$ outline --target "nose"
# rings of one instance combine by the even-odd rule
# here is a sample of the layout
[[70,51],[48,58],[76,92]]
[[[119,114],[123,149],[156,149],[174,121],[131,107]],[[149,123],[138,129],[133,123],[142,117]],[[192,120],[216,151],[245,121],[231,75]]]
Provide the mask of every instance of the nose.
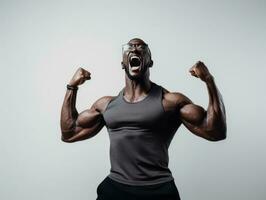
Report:
[[138,52],[137,46],[134,45],[132,48],[132,52],[134,53]]
[[135,53],[138,51],[136,47],[135,46],[133,50],[131,51]]

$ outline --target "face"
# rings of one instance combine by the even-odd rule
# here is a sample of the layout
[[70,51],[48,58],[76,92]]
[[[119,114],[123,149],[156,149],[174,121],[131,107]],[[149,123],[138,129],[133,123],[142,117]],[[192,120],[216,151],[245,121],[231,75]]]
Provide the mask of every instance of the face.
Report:
[[142,77],[146,72],[148,68],[152,66],[152,63],[150,51],[147,44],[143,41],[139,39],[132,39],[125,45],[123,45],[123,58],[122,65],[127,75],[130,79],[137,79]]

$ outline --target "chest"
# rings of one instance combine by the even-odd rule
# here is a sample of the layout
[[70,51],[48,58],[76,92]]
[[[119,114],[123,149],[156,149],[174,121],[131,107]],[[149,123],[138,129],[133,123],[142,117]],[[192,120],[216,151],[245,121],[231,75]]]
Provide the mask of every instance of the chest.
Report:
[[146,102],[145,104],[141,103],[133,104],[129,103],[114,104],[110,104],[106,110],[103,114],[104,119],[107,127],[113,129],[117,129],[125,127],[140,128],[147,129],[151,129],[155,128],[158,124],[162,123],[164,118],[164,113],[165,115],[162,105],[162,103],[158,102],[148,103]]

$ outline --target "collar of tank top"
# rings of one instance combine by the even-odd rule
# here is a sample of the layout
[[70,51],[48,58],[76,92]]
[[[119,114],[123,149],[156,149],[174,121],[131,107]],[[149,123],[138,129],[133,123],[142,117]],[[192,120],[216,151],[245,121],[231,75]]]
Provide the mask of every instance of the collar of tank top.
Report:
[[137,101],[132,102],[125,96],[124,95],[125,88],[123,88],[122,95],[123,99],[128,103],[137,103],[143,100],[148,97],[153,87],[153,83],[151,81],[151,86],[147,94],[142,96],[136,100]]

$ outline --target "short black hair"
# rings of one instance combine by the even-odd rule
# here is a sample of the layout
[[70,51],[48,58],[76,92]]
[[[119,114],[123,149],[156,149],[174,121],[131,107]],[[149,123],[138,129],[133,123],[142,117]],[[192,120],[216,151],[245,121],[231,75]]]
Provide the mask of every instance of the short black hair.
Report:
[[145,41],[139,38],[134,38],[132,39],[127,43],[133,42],[131,41],[137,40],[144,44],[148,46],[147,43],[143,42]]

